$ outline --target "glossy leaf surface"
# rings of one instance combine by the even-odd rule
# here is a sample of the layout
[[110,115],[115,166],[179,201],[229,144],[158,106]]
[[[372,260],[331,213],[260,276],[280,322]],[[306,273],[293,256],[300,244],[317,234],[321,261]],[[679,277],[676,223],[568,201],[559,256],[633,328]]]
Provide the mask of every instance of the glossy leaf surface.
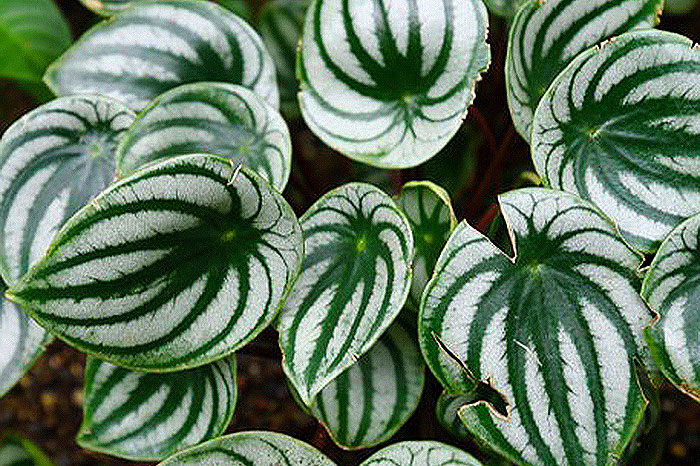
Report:
[[510,30],[506,66],[507,96],[511,114],[516,130],[529,142],[533,115],[542,96],[557,76],[578,54],[607,39],[631,30],[652,28],[658,23],[663,0],[550,0],[545,2],[530,0],[518,11]]
[[156,374],[131,371],[94,358],[88,358],[86,365],[84,414],[77,441],[83,448],[133,460],[160,460],[176,452],[221,435],[230,423],[236,402],[237,389],[235,359],[231,357],[189,370],[165,374]]
[[284,305],[278,325],[283,356],[283,368],[305,404],[309,405],[312,399],[332,380],[346,370],[371,348],[396,317],[404,304],[409,291],[414,250],[413,239],[409,223],[392,199],[377,188],[364,183],[350,183],[327,193],[300,218],[305,242],[305,254],[301,272]]
[[223,156],[254,170],[280,192],[284,189],[290,174],[292,148],[289,132],[284,121],[277,111],[252,92],[244,87],[222,83],[196,83],[181,86],[171,90],[156,98],[138,118],[126,134],[118,151],[118,170],[121,176],[130,174],[145,164],[164,158],[194,153],[207,153]]
[[268,432],[249,431],[236,433],[213,440],[174,456],[163,462],[158,466],[200,466],[204,465],[229,466],[237,466],[243,464],[250,466],[286,465],[293,466],[337,466],[330,459],[310,445],[283,434]]
[[219,81],[242,85],[254,91],[274,107],[278,107],[279,99],[273,62],[257,33],[242,19],[226,9],[211,2],[186,0],[159,0],[139,3],[92,28],[46,71],[45,81],[56,94],[95,93],[110,96],[122,101],[137,110],[143,109],[153,98],[181,84],[203,81]]
[[399,319],[382,336],[379,340],[359,361],[326,385],[316,398],[312,406],[312,412],[324,425],[335,442],[345,448],[368,448],[389,439],[408,419],[416,409],[422,393],[424,378],[424,363],[415,341],[414,331]]
[[642,329],[652,318],[637,292],[640,281],[636,269],[641,260],[619,237],[611,222],[594,206],[568,193],[537,188],[512,191],[500,197],[502,210],[511,227],[517,256],[512,260],[499,250],[484,236],[465,222],[458,225],[440,258],[423,297],[419,327],[421,348],[430,368],[451,393],[465,393],[475,381],[482,381],[504,400],[507,418],[497,412],[492,404],[481,402],[460,408],[459,413],[468,430],[479,439],[520,466],[609,465],[612,458],[621,454],[641,420],[646,403],[638,382],[634,360],[642,352]]
[[672,231],[662,244],[647,272],[642,288],[642,295],[653,309],[659,313],[661,320],[645,330],[645,335],[655,361],[664,374],[672,383],[691,396],[700,400],[700,340],[700,275],[700,216],[696,215],[684,222]]
[[113,185],[73,217],[60,231],[47,256],[7,293],[10,298],[20,303],[43,325],[71,344],[93,355],[129,368],[154,371],[170,371],[194,367],[226,356],[249,341],[271,322],[301,263],[303,242],[298,222],[287,202],[263,180],[245,168],[237,169],[226,159],[202,154],[170,159],[141,171]]
[[635,248],[652,252],[673,227],[700,210],[700,174],[697,169],[700,155],[700,97],[697,86],[700,81],[700,51],[685,37],[667,32],[650,30],[627,33],[582,54],[556,79],[543,98],[535,114],[531,145],[535,166],[546,185],[578,194],[595,204],[617,223],[623,235]]
[[359,466],[389,466],[393,465],[412,466],[481,466],[481,463],[465,452],[457,448],[435,441],[407,441],[394,444],[384,448],[371,456]]
[[354,2],[338,0],[315,0],[307,14],[297,71],[301,82],[300,104],[303,117],[311,129],[327,144],[352,159],[383,168],[400,168],[416,166],[438,153],[458,130],[474,95],[475,82],[488,65],[491,55],[485,40],[488,26],[486,9],[480,0],[365,0]]

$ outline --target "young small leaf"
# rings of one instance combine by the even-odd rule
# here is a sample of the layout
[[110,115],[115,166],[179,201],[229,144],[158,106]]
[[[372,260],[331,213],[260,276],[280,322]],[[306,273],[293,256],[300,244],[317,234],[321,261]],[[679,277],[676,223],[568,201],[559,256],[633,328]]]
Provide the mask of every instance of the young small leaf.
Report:
[[43,350],[44,346],[50,339],[47,332],[37,324],[20,308],[3,297],[0,301],[0,345],[0,396],[4,395],[26,372],[34,363]]
[[283,368],[305,404],[309,405],[315,396],[331,381],[352,365],[371,348],[396,317],[404,304],[410,288],[412,263],[414,254],[413,236],[408,221],[390,197],[375,187],[362,183],[350,183],[327,193],[308,210],[300,220],[304,234],[305,254],[302,269],[281,311],[278,327],[283,358]]
[[454,231],[438,261],[435,274],[424,293],[419,321],[419,340],[428,365],[447,389],[459,394],[467,376],[488,385],[507,403],[505,418],[496,405],[486,401],[462,407],[458,412],[470,433],[518,465],[569,466],[608,465],[611,458],[623,451],[643,417],[646,402],[636,376],[634,360],[643,350],[642,329],[652,318],[637,292],[640,281],[636,269],[641,260],[617,234],[613,224],[594,206],[570,194],[539,188],[514,190],[500,197],[503,212],[512,229],[517,255],[514,260],[501,253],[487,238],[463,221]]
[[495,15],[503,17],[510,19],[517,13],[519,9],[526,0],[486,0],[484,1],[489,11]]
[[156,98],[138,118],[125,135],[117,153],[118,172],[121,176],[131,174],[144,164],[164,158],[194,153],[206,153],[224,156],[253,170],[281,192],[287,183],[291,167],[291,140],[286,124],[278,112],[251,91],[243,87],[224,83],[196,83],[181,86],[171,90]]
[[627,33],[580,55],[559,75],[540,102],[534,117],[531,146],[535,165],[544,182],[551,187],[576,193],[595,204],[617,223],[623,235],[635,248],[652,252],[670,231],[686,218],[700,211],[700,176],[696,159],[700,156],[700,133],[694,129],[700,126],[700,95],[696,84],[700,81],[700,51],[688,38],[668,32],[648,30]]
[[528,0],[515,17],[510,30],[506,63],[506,82],[508,102],[515,127],[522,137],[529,141],[533,115],[541,98],[555,78],[577,55],[590,47],[619,34],[636,29],[652,28],[658,23],[663,0],[636,0],[632,2],[621,0],[549,0],[545,2],[538,0]]
[[283,434],[260,431],[247,431],[233,434],[215,439],[181,453],[177,454],[163,462],[158,466],[200,466],[204,465],[229,466],[235,466],[243,464],[247,466],[295,465],[314,466],[337,466],[334,462],[310,445]]
[[272,0],[263,5],[260,12],[259,27],[261,36],[271,54],[277,68],[277,79],[280,91],[281,109],[286,116],[298,116],[298,104],[297,95],[299,86],[296,75],[296,62],[298,42],[301,36],[306,11],[312,0]]
[[89,358],[86,363],[84,417],[76,441],[84,448],[132,460],[149,461],[161,460],[174,453],[221,435],[230,423],[236,402],[236,366],[234,357],[229,357],[213,363],[185,371],[163,374],[136,372],[121,368],[95,358]]
[[251,89],[277,109],[279,103],[274,64],[257,33],[243,20],[224,8],[208,1],[174,0],[159,0],[138,3],[92,28],[46,71],[45,81],[56,94],[97,93],[113,97],[123,101],[136,110],[141,110],[156,96],[181,84],[203,81],[219,81],[242,85]]
[[458,412],[461,407],[469,403],[476,401],[472,396],[468,394],[452,395],[445,391],[439,397],[436,406],[436,416],[441,425],[450,433],[458,437],[469,437],[470,435],[464,424],[459,417]]
[[406,215],[412,228],[416,249],[416,256],[413,271],[413,278],[409,302],[417,311],[424,288],[432,274],[435,265],[444,245],[457,222],[448,193],[441,187],[431,182],[410,182],[403,185],[397,203]]
[[53,237],[66,220],[104,189],[114,178],[115,167],[114,152],[124,132],[134,120],[135,114],[118,102],[98,96],[71,96],[57,99],[30,112],[21,118],[8,129],[0,141],[0,274],[9,285],[15,284],[38,259],[44,255]]
[[300,104],[302,115],[309,126],[324,142],[352,159],[382,168],[402,168],[416,166],[438,153],[458,130],[474,97],[475,82],[488,66],[491,56],[486,40],[488,22],[486,9],[480,0],[405,0],[349,2],[338,0],[315,0],[307,14],[298,63],[298,72],[301,83]]
[[301,263],[303,244],[300,227],[291,209],[281,196],[256,174],[242,167],[234,168],[230,161],[214,156],[194,155],[174,158],[151,166],[113,185],[68,221],[58,234],[46,257],[30,270],[23,280],[8,291],[8,297],[24,306],[36,320],[72,345],[95,356],[129,368],[154,371],[173,371],[198,366],[228,355],[249,341],[271,322]]
[[312,405],[311,411],[326,427],[330,435],[337,444],[344,448],[367,448],[386,441],[399,430],[416,409],[422,393],[424,378],[424,364],[411,330],[399,318],[358,362],[330,382],[319,394]]
[[71,33],[67,23],[53,0],[1,0],[0,5],[0,71],[0,78],[7,78],[32,83],[39,83],[46,67],[68,47],[72,40]]
[[680,389],[700,401],[700,344],[698,338],[700,331],[700,220],[700,216],[696,215],[688,219],[672,231],[662,244],[653,261],[644,280],[641,293],[651,307],[659,313],[660,320],[644,332],[652,354],[657,364],[667,378]]
[[405,441],[388,446],[377,452],[364,461],[360,466],[390,466],[394,465],[411,466],[482,466],[480,462],[462,450],[436,441]]

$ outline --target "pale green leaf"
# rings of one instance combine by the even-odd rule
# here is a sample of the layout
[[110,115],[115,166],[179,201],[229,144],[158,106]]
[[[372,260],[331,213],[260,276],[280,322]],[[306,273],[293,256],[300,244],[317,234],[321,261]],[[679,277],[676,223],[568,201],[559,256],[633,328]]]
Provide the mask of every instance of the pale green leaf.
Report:
[[391,445],[375,453],[359,466],[481,466],[480,462],[462,450],[446,444],[434,441],[407,441]]

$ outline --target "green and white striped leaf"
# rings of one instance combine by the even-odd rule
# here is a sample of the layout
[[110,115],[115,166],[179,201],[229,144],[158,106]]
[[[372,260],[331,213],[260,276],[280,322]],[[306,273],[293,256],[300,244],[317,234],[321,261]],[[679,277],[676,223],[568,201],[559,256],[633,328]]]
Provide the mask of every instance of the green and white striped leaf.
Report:
[[437,264],[435,274],[424,293],[419,321],[419,339],[426,361],[442,384],[453,393],[463,392],[466,385],[480,380],[503,398],[508,416],[504,417],[486,401],[462,407],[458,412],[467,429],[478,439],[517,464],[525,466],[606,466],[623,452],[641,420],[647,403],[639,384],[634,361],[643,349],[642,329],[653,317],[636,291],[641,282],[636,270],[641,260],[618,235],[612,223],[594,206],[570,194],[539,188],[515,190],[500,197],[503,214],[509,222],[517,256],[512,260],[495,247],[486,237],[464,222],[456,228]]
[[413,278],[409,300],[414,308],[418,309],[422,294],[444,245],[457,222],[448,193],[441,187],[429,181],[420,181],[418,182],[409,182],[403,185],[397,203],[406,215],[412,228],[416,249],[416,253],[413,271]]
[[68,218],[92,199],[114,179],[115,171],[114,152],[125,131],[134,120],[135,114],[123,105],[111,99],[95,96],[71,96],[57,99],[30,112],[13,124],[0,139],[0,274],[9,285],[15,284],[39,258],[43,256],[55,234]]
[[539,101],[556,77],[578,54],[607,39],[631,30],[652,28],[659,22],[663,0],[567,0],[528,0],[515,17],[510,30],[506,63],[506,83],[508,103],[515,128],[529,142],[533,117]]
[[248,431],[233,434],[215,439],[176,455],[163,462],[158,466],[200,466],[205,465],[228,466],[238,466],[242,464],[249,466],[268,466],[272,465],[305,466],[336,466],[334,462],[310,445],[283,434],[263,431]]
[[174,371],[202,365],[230,354],[253,338],[272,321],[301,263],[303,243],[299,224],[287,202],[259,176],[244,168],[236,168],[226,159],[203,154],[174,158],[149,167],[113,185],[68,221],[58,234],[46,257],[29,271],[22,281],[6,292],[9,298],[23,305],[38,322],[72,345],[93,355],[128,368],[151,371]]
[[491,13],[498,16],[507,18],[512,19],[519,9],[527,0],[485,0],[484,2]]
[[211,2],[188,0],[158,0],[138,3],[89,30],[48,69],[44,79],[51,89],[58,95],[81,93],[98,93],[122,100],[135,110],[141,110],[153,99],[164,92],[182,84],[203,81],[219,81],[242,85],[254,91],[277,109],[279,103],[274,64],[257,33],[242,19],[226,9]]
[[39,83],[46,67],[68,47],[72,41],[71,33],[68,24],[53,0],[1,0],[0,5],[0,71],[0,78],[7,78],[29,83]]
[[164,374],[156,374],[131,371],[94,358],[88,358],[85,373],[85,397],[83,421],[76,439],[79,445],[87,449],[132,460],[153,461],[161,460],[174,453],[221,435],[227,427],[233,415],[237,394],[235,358],[231,357],[189,370]]
[[[106,16],[111,16],[118,13],[137,2],[139,0],[80,0],[83,5],[99,15]],[[245,0],[213,0],[240,16],[247,19],[250,15],[249,7]]]
[[15,434],[6,434],[0,441],[0,466],[51,466],[54,464],[51,461],[38,447],[28,440]]
[[659,321],[644,331],[647,341],[655,361],[666,377],[681,390],[700,401],[700,214],[688,219],[672,231],[662,244],[647,272],[642,288],[642,296],[660,316]]
[[24,310],[2,297],[0,301],[0,345],[0,397],[10,390],[16,383],[31,367],[42,352],[45,344],[50,340],[48,333],[26,314]]
[[429,159],[440,151],[458,130],[474,97],[474,85],[490,62],[490,52],[486,42],[488,23],[486,8],[480,0],[368,0],[353,2],[338,0],[315,0],[307,13],[298,66],[301,89],[299,97],[302,115],[309,126],[325,143],[352,159],[382,168],[402,168],[415,166]]
[[406,326],[399,318],[360,360],[324,387],[312,404],[311,411],[325,426],[333,440],[343,448],[367,448],[386,441],[397,432],[414,412],[422,394],[424,379],[424,364],[413,335],[415,331]]
[[531,146],[535,165],[544,182],[551,187],[576,193],[595,204],[617,223],[623,235],[635,248],[652,252],[670,231],[686,218],[700,211],[700,176],[697,159],[700,155],[700,51],[685,37],[667,32],[649,30],[627,33],[582,54],[556,79],[543,98],[535,114]]
[[445,391],[438,397],[436,405],[436,416],[441,425],[450,433],[458,437],[470,437],[469,431],[459,417],[458,412],[461,407],[467,404],[475,401],[471,395],[467,394],[452,395]]
[[302,33],[305,14],[312,0],[273,0],[264,4],[261,9],[259,18],[259,30],[262,38],[271,54],[277,68],[277,79],[280,93],[281,109],[286,116],[298,116],[299,111],[297,97],[299,86],[296,74],[296,62],[298,43]]
[[481,466],[480,462],[467,453],[455,447],[434,441],[405,441],[388,446],[377,452],[364,461],[360,466],[394,466],[398,465],[407,466]]
[[356,362],[369,350],[398,315],[406,300],[410,288],[414,247],[410,225],[404,215],[389,196],[374,186],[362,183],[349,183],[326,194],[310,208],[300,219],[305,241],[305,253],[302,269],[281,311],[278,327],[283,358],[283,368],[305,404],[309,405],[315,396],[330,382]]
[[144,164],[169,157],[194,153],[208,153],[223,156],[252,169],[279,191],[283,190],[288,180],[291,168],[291,140],[287,126],[279,113],[251,91],[243,87],[224,83],[196,83],[181,86],[171,90],[156,98],[146,110],[142,112],[124,137],[117,154],[118,171],[121,176],[131,174]]

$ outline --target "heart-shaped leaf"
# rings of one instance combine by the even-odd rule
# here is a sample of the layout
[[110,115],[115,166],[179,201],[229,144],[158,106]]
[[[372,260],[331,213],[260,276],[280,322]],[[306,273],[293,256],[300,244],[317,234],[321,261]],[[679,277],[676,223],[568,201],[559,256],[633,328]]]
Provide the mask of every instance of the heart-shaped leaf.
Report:
[[222,83],[196,83],[181,86],[171,90],[156,98],[138,118],[125,135],[117,153],[118,172],[121,176],[131,174],[144,164],[164,158],[194,153],[208,153],[224,156],[253,170],[281,192],[287,183],[291,167],[291,140],[286,124],[279,113],[254,93],[244,87]]
[[506,63],[506,84],[508,101],[515,128],[529,142],[533,115],[542,96],[557,76],[579,53],[607,39],[631,30],[652,28],[659,22],[663,0],[636,0],[628,3],[623,0],[549,0],[545,2],[538,0],[528,0],[515,17],[510,30]]
[[4,395],[31,367],[42,352],[45,345],[50,339],[46,331],[28,317],[24,310],[4,298],[0,298],[0,342],[0,396]]
[[696,90],[700,79],[700,51],[685,37],[667,32],[648,30],[627,33],[582,54],[556,79],[543,98],[535,114],[532,135],[533,160],[544,182],[552,187],[576,193],[594,203],[617,223],[623,235],[635,248],[652,252],[669,232],[686,218],[700,211],[700,176],[696,159],[700,156],[700,134],[693,128],[700,127],[700,96]]
[[297,95],[299,86],[296,75],[296,62],[298,42],[301,36],[306,11],[312,0],[273,0],[264,4],[260,11],[259,28],[262,38],[271,54],[277,69],[277,79],[280,93],[281,109],[287,116],[298,116],[298,104]]
[[700,216],[696,215],[690,218],[674,229],[661,245],[648,271],[642,286],[642,295],[653,309],[659,313],[661,319],[651,327],[645,330],[645,335],[655,361],[666,377],[683,391],[700,401],[700,342],[698,338],[700,334],[700,235]]
[[35,83],[39,82],[47,66],[69,46],[72,40],[70,29],[60,11],[52,0],[1,0],[0,5],[0,71],[0,78],[6,78]]
[[0,272],[4,280],[11,285],[15,284],[38,259],[43,256],[57,231],[66,220],[98,194],[114,179],[115,169],[114,152],[125,131],[134,120],[135,114],[118,102],[98,96],[72,96],[57,99],[30,112],[13,124],[0,139]]
[[343,448],[367,448],[386,441],[404,424],[416,409],[422,393],[424,378],[424,364],[413,335],[415,331],[406,326],[399,318],[358,362],[330,382],[319,394],[312,405],[311,411],[324,425],[335,442]]
[[[99,15],[107,16],[111,16],[125,9],[138,1],[148,1],[146,0],[79,0],[83,5]],[[248,4],[243,0],[213,0],[240,16],[244,18],[248,18],[250,14]]]
[[83,421],[76,439],[79,445],[84,448],[132,460],[151,461],[161,460],[176,452],[221,435],[231,421],[237,397],[235,358],[231,357],[189,370],[164,374],[156,374],[131,371],[94,358],[88,358],[85,373],[85,396]]
[[505,418],[495,404],[482,402],[461,407],[459,414],[471,434],[519,465],[571,466],[606,465],[623,451],[643,417],[646,402],[637,379],[634,359],[643,350],[642,329],[653,317],[636,292],[641,281],[636,269],[641,260],[617,234],[613,224],[594,206],[570,194],[546,189],[534,188],[512,191],[500,197],[503,212],[510,225],[517,255],[513,260],[501,252],[488,239],[464,221],[456,228],[440,257],[435,272],[424,293],[419,324],[420,343],[428,365],[450,393],[458,394],[466,386],[480,380],[507,403]]
[[257,33],[243,20],[228,10],[211,2],[184,0],[160,0],[139,3],[92,28],[46,71],[45,81],[57,95],[81,93],[97,93],[117,98],[137,110],[143,109],[156,96],[181,84],[203,81],[219,81],[242,85],[251,89],[276,108],[279,104],[274,64]]
[[8,297],[24,306],[38,322],[81,350],[128,368],[155,371],[169,371],[190,368],[224,357],[249,341],[271,322],[301,263],[303,243],[299,224],[287,202],[259,176],[222,158],[204,155],[173,158],[151,166],[113,185],[68,221],[58,234],[46,257],[30,270],[23,280],[8,291]]
[[383,168],[400,168],[416,166],[438,153],[458,130],[473,99],[475,82],[488,66],[490,55],[486,40],[488,22],[486,9],[480,0],[405,0],[349,2],[338,0],[315,0],[307,14],[297,70],[301,81],[300,103],[302,115],[309,126],[324,142],[352,159]]
[[457,448],[435,441],[407,441],[394,444],[384,448],[371,456],[359,466],[393,466],[397,465],[416,466],[481,466],[481,463],[465,452]]
[[305,404],[309,405],[315,396],[331,381],[352,365],[371,348],[396,317],[404,304],[410,288],[412,263],[414,255],[413,238],[408,220],[389,196],[374,186],[362,183],[350,183],[327,193],[308,210],[300,220],[305,240],[305,253],[302,269],[283,307],[278,325],[283,356],[283,368]]
[[247,466],[293,465],[316,466],[336,466],[334,462],[310,445],[283,434],[259,431],[247,431],[233,434],[215,439],[176,455],[163,462],[158,466],[200,466],[205,465],[228,466],[235,466],[243,464]]
[[419,305],[422,294],[444,245],[457,222],[451,203],[449,195],[443,188],[431,182],[421,181],[417,182],[409,182],[403,185],[397,203],[406,215],[412,228],[416,250],[416,254],[413,271],[413,278],[409,301],[416,310]]

